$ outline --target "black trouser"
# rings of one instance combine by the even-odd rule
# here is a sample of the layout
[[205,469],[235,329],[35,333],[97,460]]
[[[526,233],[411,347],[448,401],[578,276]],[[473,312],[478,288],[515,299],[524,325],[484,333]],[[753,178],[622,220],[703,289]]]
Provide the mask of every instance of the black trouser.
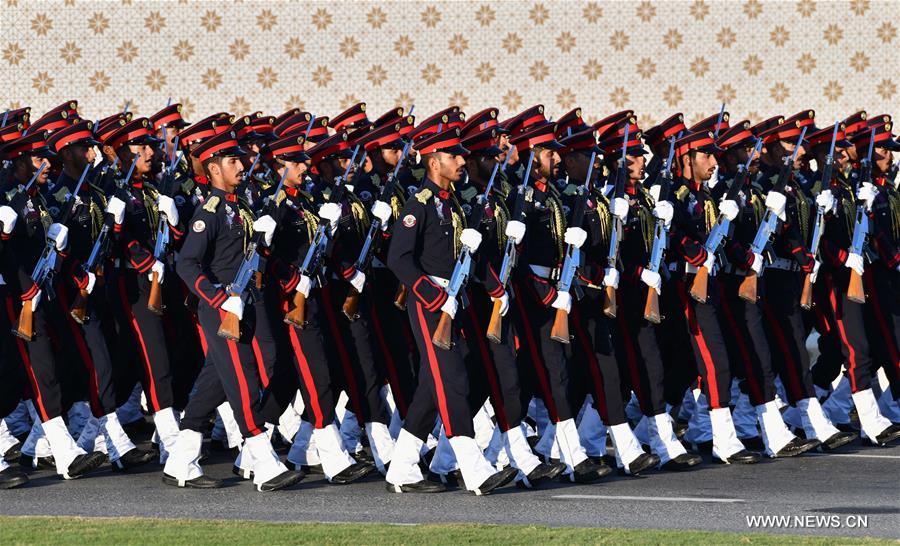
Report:
[[392,272],[385,267],[374,268],[370,269],[370,280],[367,289],[367,298],[370,305],[370,319],[373,335],[376,345],[375,359],[382,376],[387,377],[400,418],[404,420],[415,388],[419,357],[417,348],[410,329],[407,313],[394,305],[395,289],[398,284]]
[[384,377],[377,369],[374,356],[374,341],[371,336],[372,329],[369,315],[370,307],[365,292],[362,296],[359,307],[359,318],[350,322],[342,312],[342,307],[350,288],[350,284],[342,281],[333,281],[320,288],[323,313],[332,342],[327,346],[330,359],[340,364],[343,377],[343,386],[346,390],[350,401],[350,407],[360,424],[374,422],[388,424],[391,419],[381,398],[380,389],[385,383]]
[[871,350],[866,330],[865,305],[853,302],[847,298],[847,289],[849,282],[849,270],[844,267],[838,267],[833,269],[819,279],[817,284],[823,283],[829,305],[830,321],[840,343],[841,352],[846,362],[846,369],[852,392],[856,393],[870,388],[872,381],[873,362]]
[[867,305],[872,324],[867,328],[876,366],[883,368],[890,383],[893,399],[900,399],[900,300],[900,275],[896,270],[890,269],[880,260],[868,265],[865,271],[864,284],[867,294]]
[[540,396],[547,408],[551,421],[555,423],[573,418],[569,388],[569,371],[564,346],[560,343],[552,340],[550,336],[556,309],[545,306],[528,280],[514,282],[514,296],[511,300],[511,311],[516,331],[520,338],[521,346],[517,356],[519,360],[519,368],[527,379],[521,382],[526,396]]
[[411,402],[404,425],[405,429],[420,440],[425,441],[434,428],[436,418],[440,415],[447,438],[455,436],[474,437],[474,429],[469,402],[469,379],[460,339],[459,314],[454,321],[452,338],[453,345],[448,351],[433,345],[432,339],[442,312],[429,313],[420,302],[411,296],[407,308],[411,328],[421,356],[421,361],[418,375],[419,381]]
[[768,329],[770,347],[777,348],[772,354],[774,366],[784,385],[790,403],[794,404],[800,400],[815,396],[806,344],[806,330],[804,326],[802,312],[799,304],[803,278],[802,272],[768,268],[763,273],[764,295],[762,303]]
[[480,409],[486,398],[490,398],[500,431],[504,432],[520,424],[524,416],[528,400],[524,399],[520,385],[514,341],[508,320],[503,320],[501,328],[501,343],[497,344],[489,341],[486,336],[487,329],[493,307],[493,303],[483,286],[477,283],[469,283],[469,307],[459,311],[468,351],[470,386],[470,404],[473,415]]
[[775,376],[764,316],[763,301],[767,296],[764,285],[761,292],[762,298],[755,303],[750,303],[739,296],[739,288],[746,276],[732,273],[719,273],[717,277],[721,307],[719,316],[729,358],[732,363],[733,374],[741,380],[741,390],[748,395],[752,405],[757,406],[775,400]]
[[174,268],[169,268],[166,280],[162,286],[162,294],[165,307],[163,318],[164,331],[169,346],[178,348],[170,353],[172,368],[172,388],[175,408],[180,410],[184,408],[205,359],[205,349],[198,333],[195,315],[196,300],[183,282],[175,273]]
[[119,347],[124,347],[128,354],[136,354],[136,361],[140,363],[142,372],[140,378],[151,414],[173,406],[173,396],[171,367],[162,317],[148,310],[147,303],[151,284],[146,273],[141,273],[129,268],[118,268],[110,282],[110,295],[116,306],[116,314],[120,339]]

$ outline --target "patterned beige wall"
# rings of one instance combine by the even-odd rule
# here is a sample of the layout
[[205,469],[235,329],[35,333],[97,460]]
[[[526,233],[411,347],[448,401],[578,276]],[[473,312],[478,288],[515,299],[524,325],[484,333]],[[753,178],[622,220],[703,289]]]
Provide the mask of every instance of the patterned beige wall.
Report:
[[0,0],[3,105],[31,105],[38,113],[67,99],[79,99],[83,116],[93,118],[130,104],[135,113],[149,115],[164,105],[168,97],[185,105],[188,119],[196,120],[215,111],[279,113],[292,105],[329,115],[355,101],[364,99],[376,115],[393,106],[414,104],[422,115],[454,102],[471,112],[486,106],[500,106],[502,115],[540,101],[555,118],[577,104],[591,120],[625,107],[636,109],[644,127],[680,109],[690,121],[716,112],[724,100],[733,115],[755,119],[813,107],[826,122],[863,107],[873,113],[893,112],[900,79],[899,0],[816,1],[812,0],[526,1],[462,1],[340,2],[220,0]]

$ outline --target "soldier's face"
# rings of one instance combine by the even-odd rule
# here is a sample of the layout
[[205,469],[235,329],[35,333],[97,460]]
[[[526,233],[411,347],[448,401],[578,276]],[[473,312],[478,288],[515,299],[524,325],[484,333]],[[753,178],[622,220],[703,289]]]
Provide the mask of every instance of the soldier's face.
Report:
[[793,168],[798,169],[804,168],[808,168],[809,161],[808,154],[808,147],[801,145],[796,157],[795,156]]
[[881,173],[887,173],[892,165],[893,159],[893,153],[886,148],[876,146],[873,150],[873,164],[876,170]]
[[[222,183],[227,187],[233,190],[240,184],[244,168],[240,157],[225,157],[218,165]],[[215,170],[210,170],[211,174],[215,175]],[[210,166],[216,166],[214,164]]]
[[27,182],[41,166],[45,166],[43,170],[36,180],[36,184],[42,185],[46,183],[49,177],[49,170],[50,164],[47,158],[31,155],[16,160],[15,165],[16,176],[21,182]]
[[136,177],[150,172],[152,167],[152,162],[154,151],[152,147],[146,144],[138,144],[136,145],[129,145],[127,148],[128,154],[131,156],[126,164],[130,165],[130,159],[137,154],[137,159],[135,164],[134,175]]
[[[350,158],[342,158],[337,159],[336,163],[338,167],[338,172],[335,176],[341,175],[348,170],[346,169],[350,163]],[[355,177],[356,171],[356,167],[351,168],[347,176],[347,180],[344,182],[350,182]]]
[[632,182],[638,182],[642,180],[644,176],[645,159],[645,155],[629,155],[628,158],[629,163],[628,166],[628,170],[629,180]]
[[704,152],[697,152],[691,157],[689,156],[688,164],[691,178],[695,181],[704,182],[710,179],[714,173],[717,165],[716,157],[713,154]]
[[180,133],[182,129],[175,127],[171,127],[167,126],[165,132],[160,128],[157,132],[157,137],[165,140],[163,147],[171,154],[174,146],[174,142],[176,138]]
[[453,155],[442,152],[437,153],[438,165],[438,174],[440,178],[452,182],[457,182],[462,178],[465,171],[465,158],[461,155]]
[[560,161],[560,156],[555,150],[545,149],[541,149],[535,157],[538,163],[537,170],[538,177],[542,179],[549,180],[554,179],[558,173]]
[[509,134],[501,134],[499,138],[499,146],[503,153],[497,156],[498,163],[506,160],[506,155],[511,154],[508,164],[514,164],[519,160],[518,151],[515,147],[510,145],[509,140]]
[[93,147],[78,145],[67,147],[63,153],[63,161],[66,165],[70,165],[72,168],[80,173],[86,165],[93,163],[96,157],[96,153]]
[[390,167],[395,167],[399,161],[402,154],[402,150],[397,149],[381,148],[381,156],[385,164]]
[[285,169],[288,169],[288,175],[285,179],[285,184],[292,187],[301,184],[304,176],[308,169],[306,163],[293,161],[281,161],[278,168],[276,170],[279,177],[283,175]]

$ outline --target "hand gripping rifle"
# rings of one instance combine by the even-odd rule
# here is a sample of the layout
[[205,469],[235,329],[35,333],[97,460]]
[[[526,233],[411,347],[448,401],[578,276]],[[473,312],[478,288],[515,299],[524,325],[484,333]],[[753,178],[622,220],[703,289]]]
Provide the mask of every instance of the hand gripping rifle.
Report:
[[[367,272],[370,267],[376,248],[381,240],[380,235],[383,226],[380,219],[374,217],[359,255],[353,267],[358,271]],[[382,189],[378,200],[389,204],[394,193],[399,172],[411,146],[411,140],[406,143],[394,169],[387,179]],[[358,309],[361,294],[351,285],[342,308],[343,313],[351,322],[359,318]],[[361,162],[364,166],[365,154]]]
[[[168,250],[171,239],[170,227],[166,213],[160,212],[158,220],[158,225],[153,254],[155,260],[163,262]],[[173,153],[160,185],[160,194],[170,197],[176,192],[178,185],[175,169],[180,159],[177,152],[178,136],[173,143]],[[157,315],[163,315],[162,295],[158,273],[154,271],[151,276],[151,285],[147,305],[148,310]]]
[[[716,255],[722,243],[730,231],[730,222],[723,214],[719,214],[716,223],[711,229],[703,246],[709,255]],[[762,140],[758,140],[746,163],[738,167],[738,171],[723,200],[735,201],[749,177],[749,167],[754,157],[760,150],[762,146]],[[697,270],[690,289],[690,294],[693,299],[701,303],[706,303],[708,296],[708,280],[710,272],[704,265]]]
[[[509,220],[521,222],[524,218],[525,196],[531,174],[534,157],[534,152],[532,148],[527,163],[523,181],[518,189],[511,216]],[[514,241],[508,237],[505,247],[499,277],[500,285],[506,290],[513,270],[518,262],[518,255]],[[501,303],[496,301],[492,310],[487,332],[487,338],[494,343],[501,344],[501,332],[502,326]],[[504,164],[508,161],[511,154],[508,151]]]
[[[308,277],[312,280],[317,280],[320,287],[326,282],[322,270],[333,235],[329,220],[320,220],[319,224],[302,263],[300,269],[300,275]],[[293,300],[294,308],[285,315],[284,322],[300,329],[304,329],[307,323],[305,319],[305,311],[306,297],[299,289],[295,294]],[[331,195],[330,202],[340,203],[345,189],[345,182],[353,167],[359,146],[357,146],[342,176],[335,180],[335,188]]]
[[[97,283],[101,282],[100,266],[103,262],[108,250],[109,236],[112,220],[106,217],[93,245],[87,261],[81,266],[84,274],[92,273],[97,276]],[[78,324],[84,324],[88,321],[87,310],[89,295],[87,288],[82,288],[76,295],[69,313]],[[135,154],[126,177],[117,182],[117,193],[127,186],[134,171],[136,160],[139,154]]]
[[[849,251],[863,257],[869,229],[869,221],[864,202],[857,198],[854,228],[851,244]],[[872,159],[874,144],[875,129],[871,129],[869,146],[866,158],[861,161],[860,171],[855,192],[866,182],[872,182]],[[848,299],[856,303],[863,304],[866,298],[861,275],[851,269],[847,295]]]
[[[35,266],[31,275],[31,279],[35,286],[46,291],[47,300],[54,298],[54,291],[52,285],[52,279],[56,271],[59,253],[57,249],[55,240],[48,237],[43,251]],[[17,324],[12,333],[29,342],[33,339],[33,311],[32,300],[27,300],[23,302]],[[69,222],[75,206],[79,200],[78,195],[90,168],[90,164],[85,166],[73,193],[68,194],[62,211],[56,222],[64,225]]]
[[[668,244],[668,231],[664,221],[657,219],[654,230],[654,239],[649,262],[645,269],[658,273]],[[667,201],[671,187],[672,178],[671,169],[675,148],[675,137],[671,137],[669,153],[663,170],[659,180],[658,202]],[[659,304],[659,295],[655,289],[649,286],[643,315],[645,320],[658,325],[662,319]]]
[[[619,253],[619,246],[623,236],[624,230],[623,220],[613,215],[609,249],[607,255],[607,267],[617,268]],[[619,161],[613,192],[613,198],[622,198],[624,194],[624,188],[627,176],[627,147],[630,125],[626,124],[624,132],[622,155]],[[607,317],[615,318],[617,314],[616,289],[607,285],[605,289],[605,296],[603,306],[603,312]]]
[[[253,288],[257,290],[260,288],[260,264],[259,247],[264,244],[264,233],[256,232],[248,245],[243,259],[233,280],[226,288],[227,295],[231,297],[242,297],[250,285],[251,280],[256,279],[256,284]],[[232,341],[238,341],[240,337],[240,320],[237,315],[227,312],[216,334]],[[271,214],[275,206],[275,199],[272,199],[261,211],[261,216]],[[276,197],[283,185],[290,169],[285,168],[275,192]]]
[[[779,219],[771,210],[767,210],[759,227],[751,247],[751,251],[761,255],[770,241],[778,226]],[[777,181],[770,191],[783,192],[786,185],[790,179],[794,161],[800,149],[808,127],[803,127],[794,151],[790,156],[786,157]],[[758,275],[752,271],[744,279],[739,288],[739,296],[747,302],[756,303],[757,297]]]
[[[576,292],[576,299],[580,299],[582,295],[580,286],[574,280],[582,261],[581,249],[569,243],[566,249],[566,254],[561,271],[557,288],[559,292],[569,292],[574,288]],[[577,200],[572,214],[571,227],[578,227],[582,226],[588,198],[590,194],[590,188],[596,152],[592,152],[585,181],[578,191]],[[551,331],[551,339],[564,344],[569,344],[571,339],[569,332],[568,312],[563,309],[557,309]]]
[[[836,121],[828,154],[825,159],[825,163],[823,168],[821,181],[822,185],[822,191],[828,189],[832,177],[833,163],[833,156],[836,143],[836,139],[839,128],[839,122]],[[818,259],[819,248],[824,227],[824,221],[825,211],[824,207],[818,206],[810,246],[810,253]],[[805,310],[809,310],[813,307],[812,288],[812,273],[808,273],[804,277],[800,300],[801,307]]]

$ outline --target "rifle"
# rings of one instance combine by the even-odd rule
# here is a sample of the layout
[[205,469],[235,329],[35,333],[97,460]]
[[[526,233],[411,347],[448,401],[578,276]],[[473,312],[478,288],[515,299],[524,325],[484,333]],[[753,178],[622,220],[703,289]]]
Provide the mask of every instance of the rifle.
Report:
[[4,128],[5,127],[7,122],[8,116],[10,110],[6,108],[3,115],[2,122],[0,122],[0,128]]
[[[57,266],[58,251],[56,247],[56,242],[48,237],[44,249],[31,274],[31,280],[39,289],[43,288],[46,292],[48,301],[54,297],[54,292],[52,286],[52,278]],[[33,312],[32,299],[23,302],[17,324],[13,331],[15,335],[30,342],[33,338]],[[64,225],[69,221],[78,198],[78,194],[86,178],[90,165],[86,165],[73,192],[67,195],[64,207],[57,222]]]
[[[231,297],[241,297],[248,288],[252,279],[256,279],[256,284],[253,288],[257,290],[260,288],[260,263],[259,246],[263,244],[264,233],[256,232],[248,245],[243,259],[233,280],[226,288],[226,294]],[[238,341],[240,337],[240,320],[237,315],[227,312],[224,317],[216,334],[231,341]],[[275,204],[275,199],[271,199],[261,212],[261,216],[271,214]],[[280,191],[289,172],[286,167],[275,191],[276,196]]]
[[[320,274],[332,236],[329,221],[320,221],[300,268],[300,274],[319,281],[321,287],[325,282],[324,277]],[[306,297],[299,289],[295,294],[293,300],[294,308],[285,315],[284,322],[300,329],[304,329],[307,323],[305,319],[305,309]],[[353,167],[359,146],[357,146],[342,176],[335,179],[334,183],[336,187],[332,193],[330,201],[340,203],[345,189],[345,181]]]
[[[629,134],[630,124],[625,124],[622,154],[618,165],[613,193],[613,198],[623,198],[624,192],[625,180],[627,176],[627,145]],[[609,249],[607,255],[607,266],[611,268],[617,268],[619,245],[622,239],[624,231],[623,220],[613,215]],[[616,289],[608,286],[605,289],[605,296],[603,306],[603,313],[610,318],[615,318],[617,314]]]
[[[655,223],[653,245],[649,262],[645,269],[654,272],[659,272],[662,259],[667,249],[668,241],[668,231],[663,221],[658,219]],[[670,137],[670,147],[665,165],[659,180],[660,189],[658,195],[658,202],[667,201],[671,187],[672,174],[671,169],[675,148],[675,137]],[[659,324],[663,318],[660,312],[659,301],[659,295],[654,288],[648,287],[647,297],[643,316],[648,322]]]
[[[524,216],[525,194],[530,179],[534,156],[534,151],[532,148],[527,162],[523,182],[519,187],[509,221],[522,221]],[[506,290],[512,271],[518,262],[518,255],[514,241],[508,237],[505,247],[503,259],[499,276],[500,285]],[[500,312],[502,304],[499,300],[493,306],[486,336],[493,343],[501,343],[502,316]],[[512,154],[507,153],[504,166]]]
[[[581,263],[581,250],[570,243],[566,249],[566,254],[560,274],[560,278],[557,288],[559,292],[570,292],[574,286],[576,293],[576,299],[580,299],[583,295],[579,283],[573,282],[576,273]],[[590,191],[590,184],[597,152],[592,152],[585,181],[579,189],[576,203],[573,211],[571,223],[572,227],[582,227],[587,201]],[[564,344],[569,344],[571,339],[569,332],[569,314],[563,309],[557,309],[551,331],[551,339]]]
[[724,101],[721,106],[720,110],[714,130],[714,139],[718,139],[721,127],[722,122],[724,117],[725,107]]
[[[856,211],[854,228],[850,252],[863,256],[869,230],[868,216],[863,202],[857,198],[856,205]],[[866,182],[871,182],[872,176],[872,159],[874,143],[875,129],[872,129],[866,158],[861,161],[860,170],[860,175],[857,180],[855,191]],[[848,299],[856,303],[863,304],[866,298],[862,282],[862,276],[851,269],[847,295]]]
[[[775,232],[778,225],[778,217],[769,210],[767,210],[754,239],[751,249],[755,254],[762,254]],[[793,153],[786,158],[776,183],[770,191],[782,192],[790,178],[793,168],[793,163],[800,149],[807,128],[804,126]],[[757,288],[759,275],[751,271],[744,279],[739,288],[739,296],[746,301],[753,303],[757,302]]]
[[[163,261],[170,243],[170,228],[166,213],[159,212],[158,226],[153,255],[156,260]],[[175,171],[179,158],[177,151],[178,136],[173,143],[173,154],[160,185],[161,194],[171,197],[175,192],[178,186]],[[162,303],[162,295],[158,273],[154,271],[151,276],[151,285],[147,305],[148,310],[157,315],[162,315],[164,307]]]
[[[749,166],[752,160],[762,147],[762,140],[757,138],[757,142],[746,163],[738,167],[738,171],[723,200],[735,201],[749,177]],[[730,222],[723,214],[719,214],[716,223],[710,231],[704,244],[704,248],[708,254],[715,255],[718,251],[730,228]],[[706,303],[708,296],[708,280],[710,272],[704,265],[697,270],[691,286],[690,294],[693,299],[701,303]]]
[[[826,157],[824,166],[822,172],[822,191],[828,188],[832,177],[833,163],[833,156],[836,143],[836,139],[839,128],[839,122],[836,121],[828,155]],[[817,207],[816,218],[812,235],[810,249],[810,253],[818,258],[819,248],[824,227],[825,208],[821,207]],[[812,294],[812,274],[808,273],[804,277],[803,285],[800,300],[801,307],[805,310],[809,310],[813,307]]]
[[[93,245],[87,261],[81,266],[84,274],[93,273],[97,276],[97,283],[99,284],[102,276],[101,265],[104,260],[108,247],[110,226],[110,219],[106,219]],[[84,324],[88,321],[87,306],[89,299],[89,294],[85,288],[79,290],[73,302],[70,314],[74,320],[80,324]],[[132,176],[138,154],[135,155],[126,177],[117,181],[117,193],[126,187]]]
[[[376,246],[380,240],[379,236],[382,226],[380,219],[374,217],[359,255],[354,265],[356,270],[365,272],[369,269]],[[411,140],[405,145],[401,155],[393,171],[385,182],[378,200],[389,203],[394,193],[397,179],[402,164],[410,149]],[[351,322],[359,318],[358,309],[361,293],[351,286],[342,308],[344,314]],[[365,154],[362,160],[364,166]]]

